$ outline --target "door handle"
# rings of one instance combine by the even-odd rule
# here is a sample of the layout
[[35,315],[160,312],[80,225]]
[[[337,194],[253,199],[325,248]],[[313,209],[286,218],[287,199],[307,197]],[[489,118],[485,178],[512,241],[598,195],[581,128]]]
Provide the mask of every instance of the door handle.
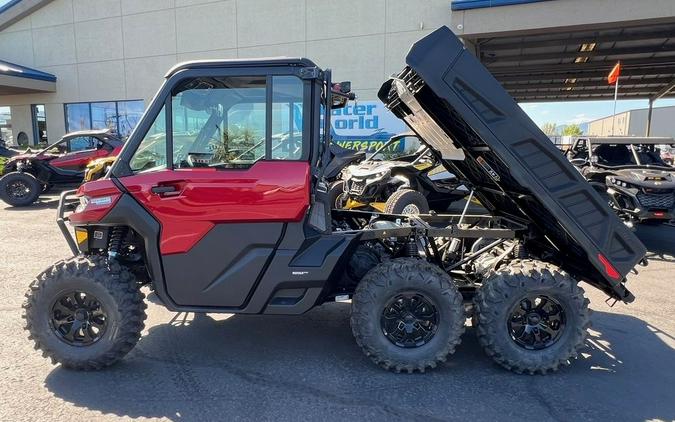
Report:
[[154,186],[151,188],[151,192],[160,195],[166,195],[174,193],[178,193],[177,187],[176,186],[168,185],[157,185],[159,186]]

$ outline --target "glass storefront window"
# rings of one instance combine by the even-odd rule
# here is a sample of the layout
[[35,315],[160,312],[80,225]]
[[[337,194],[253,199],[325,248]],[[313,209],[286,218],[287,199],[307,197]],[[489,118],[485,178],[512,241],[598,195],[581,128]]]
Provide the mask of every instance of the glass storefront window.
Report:
[[91,124],[90,111],[88,103],[77,103],[73,104],[65,104],[66,123],[67,123],[66,131],[71,132],[80,130],[91,129]]
[[128,137],[139,121],[145,109],[143,100],[134,100],[130,101],[121,101],[117,103],[118,107],[118,124],[119,128],[118,130],[121,136]]
[[91,120],[92,118],[91,127],[93,129],[108,129],[117,130],[117,110],[115,102],[100,102],[96,103],[91,103]]
[[91,129],[110,129],[117,132],[121,137],[128,137],[131,132],[138,122],[144,111],[144,100],[131,100],[129,101],[115,101],[84,103],[77,103],[65,104],[66,132]]

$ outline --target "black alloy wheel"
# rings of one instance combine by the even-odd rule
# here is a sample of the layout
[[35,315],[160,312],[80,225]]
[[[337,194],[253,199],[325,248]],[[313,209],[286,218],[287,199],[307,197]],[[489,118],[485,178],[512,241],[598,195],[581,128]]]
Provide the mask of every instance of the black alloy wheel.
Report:
[[61,295],[52,305],[50,322],[55,334],[63,341],[72,346],[87,346],[94,343],[104,336],[107,326],[108,317],[99,300],[93,295],[80,291],[73,291]]
[[420,347],[428,343],[435,335],[439,322],[439,314],[436,307],[431,299],[419,292],[410,291],[401,293],[393,297],[384,307],[380,322],[382,331],[389,341],[399,347],[408,348]]
[[5,188],[7,195],[11,198],[15,200],[21,200],[25,198],[31,194],[31,187],[23,180],[14,180],[7,184]]
[[529,350],[539,350],[547,348],[556,343],[564,331],[566,323],[566,316],[563,308],[554,298],[544,295],[531,294],[525,297],[512,308],[507,324],[509,334],[514,342],[519,346]]

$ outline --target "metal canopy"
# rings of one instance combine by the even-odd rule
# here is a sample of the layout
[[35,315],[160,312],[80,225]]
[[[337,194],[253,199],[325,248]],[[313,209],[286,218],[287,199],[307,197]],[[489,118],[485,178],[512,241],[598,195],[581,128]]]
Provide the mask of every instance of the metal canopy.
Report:
[[16,64],[0,60],[0,95],[24,94],[28,93],[45,92],[56,92],[56,76],[48,73]]
[[586,100],[613,99],[614,87],[607,84],[607,75],[618,60],[622,62],[622,68],[619,86],[619,99],[653,99],[675,95],[675,35],[675,19],[672,23],[592,30],[585,29],[562,32],[470,39],[476,48],[476,54],[513,97],[519,102],[536,101]]

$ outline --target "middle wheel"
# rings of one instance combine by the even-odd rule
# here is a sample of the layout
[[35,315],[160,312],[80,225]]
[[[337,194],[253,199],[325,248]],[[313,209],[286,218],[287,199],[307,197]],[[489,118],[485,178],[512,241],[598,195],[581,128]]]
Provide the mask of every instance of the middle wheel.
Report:
[[366,355],[378,365],[397,372],[406,371],[410,373],[436,367],[440,363],[445,361],[459,343],[464,330],[465,318],[462,296],[450,276],[436,266],[417,258],[398,258],[378,265],[366,274],[357,287],[352,300],[351,327],[357,343]]

